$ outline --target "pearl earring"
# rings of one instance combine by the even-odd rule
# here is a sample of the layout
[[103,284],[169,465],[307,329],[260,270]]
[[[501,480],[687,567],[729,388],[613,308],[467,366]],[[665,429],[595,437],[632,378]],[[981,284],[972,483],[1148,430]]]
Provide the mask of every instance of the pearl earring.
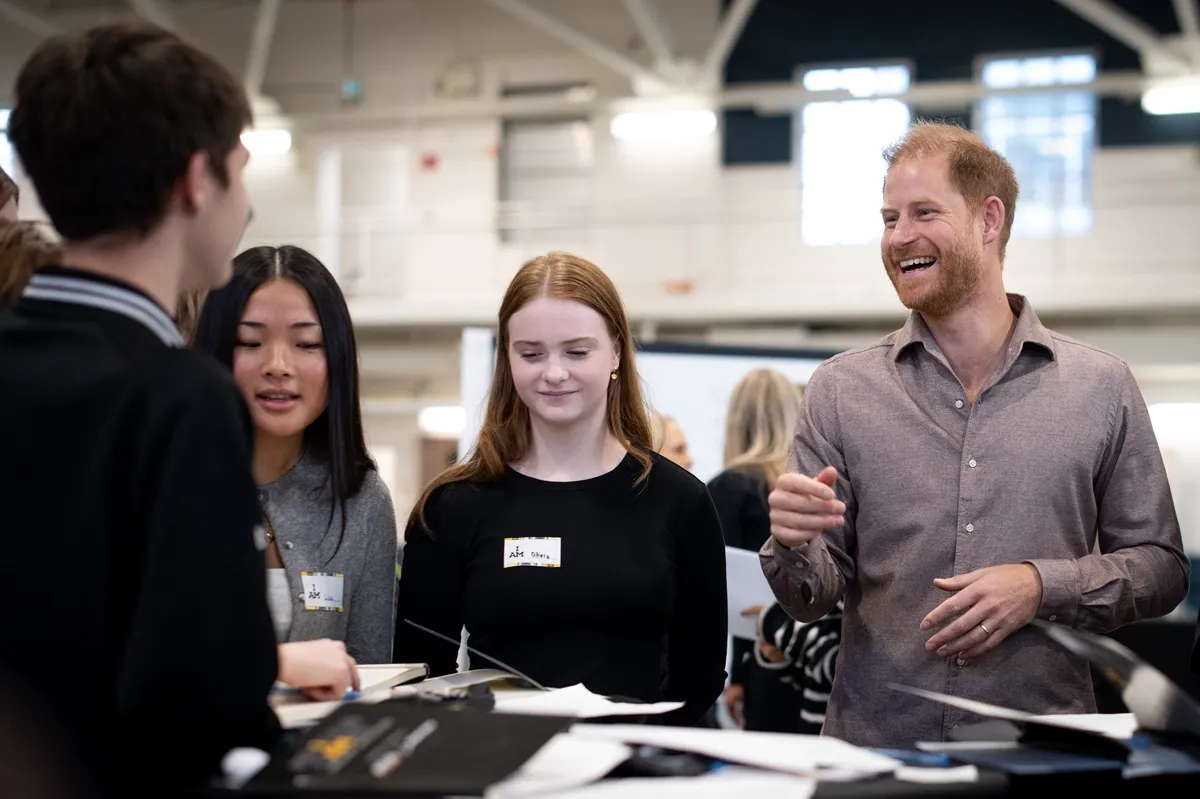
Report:
[[614,370],[610,375],[610,379],[614,381],[617,379],[617,372]]

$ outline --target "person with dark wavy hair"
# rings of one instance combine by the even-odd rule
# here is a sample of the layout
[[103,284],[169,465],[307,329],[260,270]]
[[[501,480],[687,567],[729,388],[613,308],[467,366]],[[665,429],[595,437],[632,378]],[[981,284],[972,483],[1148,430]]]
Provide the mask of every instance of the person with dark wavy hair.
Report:
[[212,355],[231,370],[253,419],[255,430],[253,469],[265,515],[270,603],[279,643],[330,639],[344,641],[347,652],[360,663],[391,662],[397,530],[391,498],[366,447],[360,407],[357,347],[348,307],[334,277],[318,259],[299,246],[261,247],[246,250],[235,258],[233,280],[206,297],[195,330],[193,346]]

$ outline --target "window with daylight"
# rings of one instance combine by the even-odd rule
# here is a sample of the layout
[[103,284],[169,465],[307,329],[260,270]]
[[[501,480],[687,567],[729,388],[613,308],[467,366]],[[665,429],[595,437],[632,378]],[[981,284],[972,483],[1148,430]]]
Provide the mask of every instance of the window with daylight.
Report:
[[0,109],[0,168],[7,174],[15,180],[16,179],[14,153],[7,136],[7,131],[8,121],[10,113],[10,109]]
[[[1029,89],[1020,93],[994,95],[983,99],[976,108],[975,130],[1012,163],[1020,185],[1020,197],[1012,235],[1034,237],[1087,235],[1092,227],[1091,180],[1096,131],[1096,96],[1086,88],[1096,75],[1096,58],[1090,54],[1075,53],[1026,57],[988,58],[980,62],[979,79],[989,89]],[[1038,92],[1037,87],[1058,87],[1079,85],[1081,89]]]
[[910,110],[903,101],[887,97],[904,93],[910,85],[910,68],[904,64],[804,69],[799,79],[809,91],[844,89],[857,99],[809,102],[796,112],[793,121],[795,162],[801,191],[801,237],[809,246],[858,245],[877,242],[882,230],[879,214],[880,194],[885,173],[882,150],[903,136],[910,122]]

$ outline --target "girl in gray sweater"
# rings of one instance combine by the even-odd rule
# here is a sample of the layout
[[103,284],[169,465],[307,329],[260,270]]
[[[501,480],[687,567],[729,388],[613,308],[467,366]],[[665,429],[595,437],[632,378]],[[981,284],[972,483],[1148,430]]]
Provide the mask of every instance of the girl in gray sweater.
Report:
[[296,246],[251,248],[236,257],[231,282],[206,296],[193,343],[229,367],[248,407],[255,428],[254,473],[263,507],[271,610],[279,643],[323,639],[343,640],[348,654],[361,664],[391,662],[397,533],[391,498],[366,448],[361,417],[357,349],[347,304],[334,278],[315,256]]

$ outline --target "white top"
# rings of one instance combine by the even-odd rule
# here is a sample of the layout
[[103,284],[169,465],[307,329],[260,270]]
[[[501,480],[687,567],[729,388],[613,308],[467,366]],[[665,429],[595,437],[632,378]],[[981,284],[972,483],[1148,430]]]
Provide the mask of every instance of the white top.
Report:
[[275,629],[277,642],[281,643],[287,641],[292,621],[292,599],[286,574],[284,568],[268,568],[268,601],[271,615]]

